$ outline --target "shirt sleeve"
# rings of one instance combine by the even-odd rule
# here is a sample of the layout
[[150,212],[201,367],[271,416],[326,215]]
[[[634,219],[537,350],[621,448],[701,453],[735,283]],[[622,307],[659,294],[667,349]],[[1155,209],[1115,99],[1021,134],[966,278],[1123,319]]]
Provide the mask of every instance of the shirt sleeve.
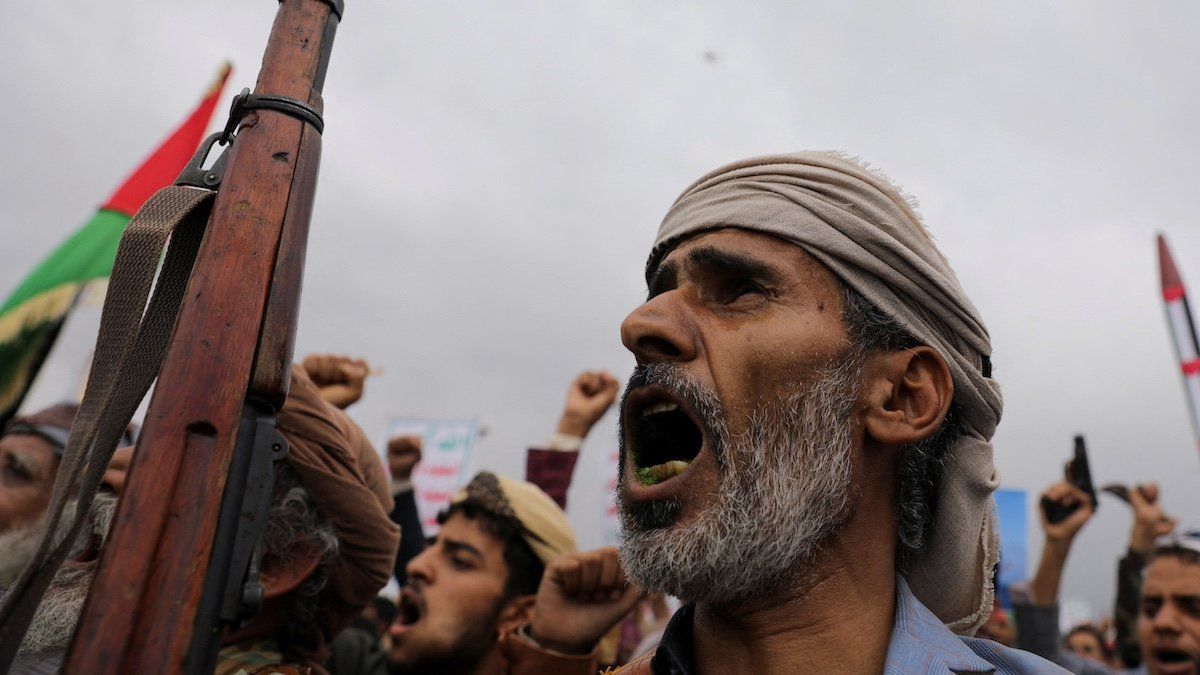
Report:
[[1060,665],[1059,656],[1060,650],[1059,609],[1058,605],[1035,605],[1014,595],[1012,604],[1017,630],[1016,648],[1035,654]]
[[1142,583],[1142,574],[1146,561],[1145,556],[1132,550],[1128,550],[1125,556],[1119,560],[1117,572],[1117,590],[1114,608],[1114,621],[1116,632],[1116,647],[1118,655],[1125,666],[1129,668],[1137,667],[1141,662],[1141,653],[1137,635],[1137,622]]
[[548,673],[559,675],[593,675],[599,670],[595,653],[584,655],[573,655],[565,654],[543,647],[526,635],[523,625],[522,630],[511,631],[500,636],[500,651],[505,663],[503,671],[506,675],[542,675]]
[[527,450],[526,467],[526,480],[538,487],[555,501],[561,509],[566,509],[567,495],[573,476],[573,472],[578,458],[578,452],[535,448]]
[[407,563],[422,553],[426,545],[413,490],[410,488],[399,492],[394,495],[394,507],[390,514],[390,519],[400,527],[400,542],[394,570],[395,580],[401,585],[405,584]]

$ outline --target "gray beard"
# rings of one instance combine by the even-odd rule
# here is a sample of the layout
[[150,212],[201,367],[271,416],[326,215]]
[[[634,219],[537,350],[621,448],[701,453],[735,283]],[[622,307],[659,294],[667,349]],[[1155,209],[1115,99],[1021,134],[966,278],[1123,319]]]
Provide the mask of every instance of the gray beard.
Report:
[[[39,605],[18,651],[19,656],[66,650],[71,641],[94,575],[96,562],[79,564],[67,564],[59,569]],[[0,534],[0,550],[6,551],[0,566],[0,603],[5,598],[8,589],[34,554],[48,525],[44,516],[32,525]],[[71,555],[80,554],[91,542],[94,535],[100,545],[107,535],[117,505],[117,497],[106,492],[95,496],[88,526],[84,527]],[[63,523],[69,522],[74,511],[72,503],[64,512]]]
[[651,592],[663,592],[687,601],[719,605],[738,604],[769,597],[785,587],[801,587],[822,545],[837,534],[851,515],[852,465],[850,451],[854,426],[852,414],[861,382],[862,360],[851,356],[816,376],[810,385],[772,407],[756,411],[745,432],[732,439],[726,430],[725,415],[716,394],[680,377],[674,365],[651,365],[644,376],[682,397],[699,413],[718,468],[718,487],[708,506],[688,523],[677,523],[682,504],[673,500],[636,505],[624,498],[625,471],[621,471],[618,504],[622,529],[620,555],[625,571],[636,583]]

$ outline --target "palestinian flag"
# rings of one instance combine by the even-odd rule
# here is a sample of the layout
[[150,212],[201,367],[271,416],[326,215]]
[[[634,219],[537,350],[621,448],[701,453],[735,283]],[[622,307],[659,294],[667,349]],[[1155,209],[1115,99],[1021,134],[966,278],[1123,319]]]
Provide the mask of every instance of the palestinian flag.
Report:
[[200,145],[231,68],[225,64],[199,104],[188,117],[127,179],[104,204],[95,216],[39,264],[0,307],[0,424],[6,423],[18,410],[70,310],[89,283],[108,279],[120,238],[131,217],[155,191],[172,183]]

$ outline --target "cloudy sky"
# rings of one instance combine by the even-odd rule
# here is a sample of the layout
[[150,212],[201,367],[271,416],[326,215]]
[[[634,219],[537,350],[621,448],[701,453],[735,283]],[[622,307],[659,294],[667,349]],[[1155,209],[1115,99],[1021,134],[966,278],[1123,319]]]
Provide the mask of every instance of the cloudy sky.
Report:
[[[995,443],[1004,485],[1036,492],[1054,479],[1076,432],[1087,433],[1097,482],[1157,480],[1172,513],[1200,525],[1200,465],[1159,300],[1153,234],[1167,232],[1185,276],[1200,282],[1200,233],[1195,226],[1200,159],[1196,130],[1199,9],[1193,3],[1035,2],[984,3],[788,2],[412,2],[349,0],[327,81],[325,149],[309,252],[298,352],[331,351],[362,355],[382,370],[355,415],[374,437],[396,416],[476,418],[488,427],[476,465],[519,474],[525,446],[550,433],[568,381],[579,369],[602,367],[625,378],[633,362],[618,340],[617,324],[642,298],[641,268],[657,223],[676,194],[699,174],[739,157],[796,149],[842,149],[869,159],[919,198],[925,218],[990,327],[1007,406]],[[27,3],[0,28],[4,99],[0,216],[9,236],[0,251],[0,289],[13,287],[38,259],[87,218],[118,182],[195,102],[223,58],[236,64],[227,94],[252,84],[276,6],[270,0]],[[1069,563],[1064,592],[1103,611],[1111,602],[1114,565],[1130,527],[1126,507],[1106,499]],[[598,544],[606,456],[615,443],[615,424],[608,418],[587,444],[570,510],[584,544]]]

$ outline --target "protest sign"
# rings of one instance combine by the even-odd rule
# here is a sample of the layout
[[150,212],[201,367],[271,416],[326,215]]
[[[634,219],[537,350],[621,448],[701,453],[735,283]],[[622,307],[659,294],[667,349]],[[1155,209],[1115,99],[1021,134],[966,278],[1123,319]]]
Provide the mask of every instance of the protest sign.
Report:
[[[418,510],[425,536],[434,536],[440,529],[436,520],[437,513],[448,506],[454,496],[467,480],[471,454],[480,431],[477,422],[469,420],[441,420],[395,419],[389,424],[386,439],[404,435],[414,435],[422,438],[422,459],[415,469],[412,478]],[[379,446],[386,452],[386,441]]]

